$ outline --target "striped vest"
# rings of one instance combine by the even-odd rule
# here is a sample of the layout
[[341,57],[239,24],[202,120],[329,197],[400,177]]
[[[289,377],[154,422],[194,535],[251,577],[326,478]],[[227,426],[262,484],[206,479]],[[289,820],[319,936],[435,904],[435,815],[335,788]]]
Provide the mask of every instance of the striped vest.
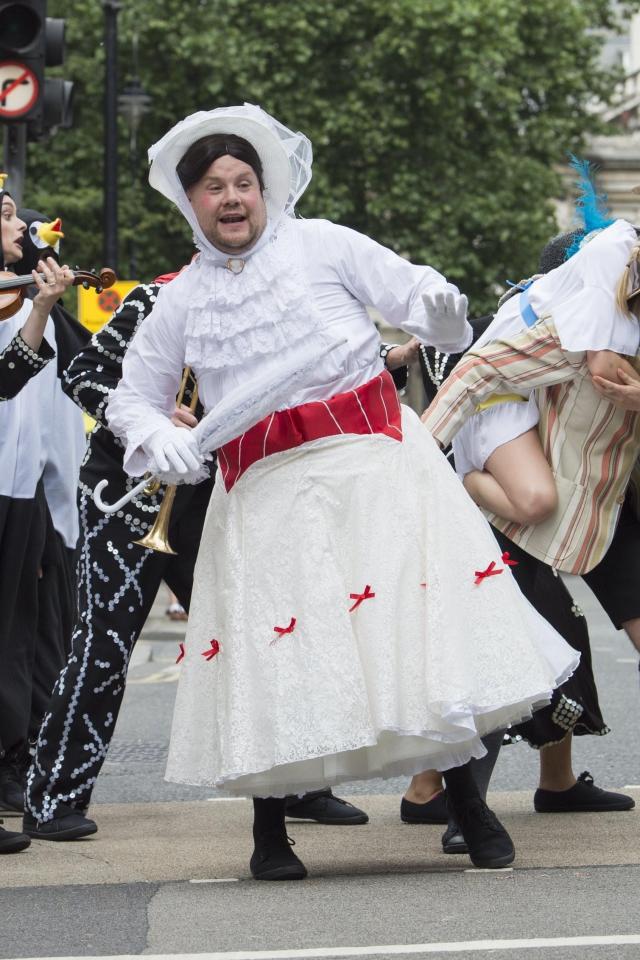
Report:
[[596,392],[591,383],[586,361],[571,380],[535,391],[540,412],[539,433],[546,456],[554,472],[559,500],[557,508],[547,520],[537,525],[519,525],[495,516],[488,518],[496,527],[530,554],[558,569],[573,574],[587,573],[601,561],[611,543],[618,517],[640,448],[640,414],[622,410]]

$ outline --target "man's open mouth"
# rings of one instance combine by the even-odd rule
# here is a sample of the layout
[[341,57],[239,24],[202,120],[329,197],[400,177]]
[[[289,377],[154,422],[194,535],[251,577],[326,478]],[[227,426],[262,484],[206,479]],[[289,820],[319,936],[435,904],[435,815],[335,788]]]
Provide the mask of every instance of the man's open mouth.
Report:
[[225,215],[220,218],[220,222],[226,224],[241,223],[247,220],[245,216],[241,214],[228,214],[230,215]]

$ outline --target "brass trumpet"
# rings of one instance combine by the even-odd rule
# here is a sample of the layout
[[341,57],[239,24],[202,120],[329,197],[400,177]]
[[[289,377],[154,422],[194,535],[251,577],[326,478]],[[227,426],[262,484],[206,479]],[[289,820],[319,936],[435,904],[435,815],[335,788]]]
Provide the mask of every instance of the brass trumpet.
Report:
[[[168,532],[172,509],[178,485],[167,485],[162,502],[151,529],[140,539],[133,542],[145,548],[171,555],[176,555],[169,542]],[[175,405],[180,406],[184,397],[190,377],[194,383],[189,409],[192,414],[196,408],[198,397],[198,389],[197,384],[191,373],[190,367],[185,367]],[[149,482],[142,492],[150,496],[157,491],[161,485],[160,482],[150,477]]]

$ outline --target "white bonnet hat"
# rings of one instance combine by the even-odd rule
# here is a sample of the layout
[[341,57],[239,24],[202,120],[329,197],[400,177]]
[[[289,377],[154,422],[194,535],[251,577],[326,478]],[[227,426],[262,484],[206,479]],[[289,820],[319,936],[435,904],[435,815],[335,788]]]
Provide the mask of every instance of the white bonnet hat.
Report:
[[311,177],[312,149],[310,141],[301,133],[294,133],[257,106],[246,103],[241,106],[220,107],[210,111],[200,111],[179,122],[149,149],[150,172],[149,181],[152,186],[178,206],[193,226],[192,220],[184,206],[184,201],[190,207],[176,171],[177,164],[191,145],[202,137],[217,133],[235,135],[246,139],[255,149],[262,163],[265,188],[264,197],[269,218],[275,222],[284,214],[292,214],[296,202],[309,184]]

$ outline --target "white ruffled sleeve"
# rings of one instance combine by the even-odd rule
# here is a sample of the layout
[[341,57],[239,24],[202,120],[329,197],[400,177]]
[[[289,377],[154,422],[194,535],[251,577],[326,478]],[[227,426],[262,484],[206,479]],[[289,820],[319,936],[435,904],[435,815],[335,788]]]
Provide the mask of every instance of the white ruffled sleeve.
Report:
[[445,342],[430,326],[421,295],[427,292],[452,291],[457,297],[460,290],[430,266],[415,265],[368,237],[349,228],[323,221],[323,229],[327,229],[326,246],[337,271],[346,288],[363,304],[376,308],[389,324],[406,332],[437,349],[450,353],[463,352],[471,344],[473,333],[470,323],[466,323],[463,333]]
[[[636,238],[635,228],[627,221],[618,220],[588,243],[560,268],[537,281],[531,288],[530,299],[532,306],[538,315],[551,314],[563,349],[573,352],[608,350],[634,357],[640,346],[640,326],[636,318],[623,313],[616,305],[616,290]],[[558,289],[553,286],[559,282],[563,285]]]
[[158,429],[166,427],[174,410],[184,364],[184,316],[177,293],[168,285],[161,288],[154,308],[144,320],[132,341],[124,357],[122,378],[111,397],[105,413],[109,429],[125,443],[124,468],[130,476],[141,476],[148,470],[149,456],[143,446]]

